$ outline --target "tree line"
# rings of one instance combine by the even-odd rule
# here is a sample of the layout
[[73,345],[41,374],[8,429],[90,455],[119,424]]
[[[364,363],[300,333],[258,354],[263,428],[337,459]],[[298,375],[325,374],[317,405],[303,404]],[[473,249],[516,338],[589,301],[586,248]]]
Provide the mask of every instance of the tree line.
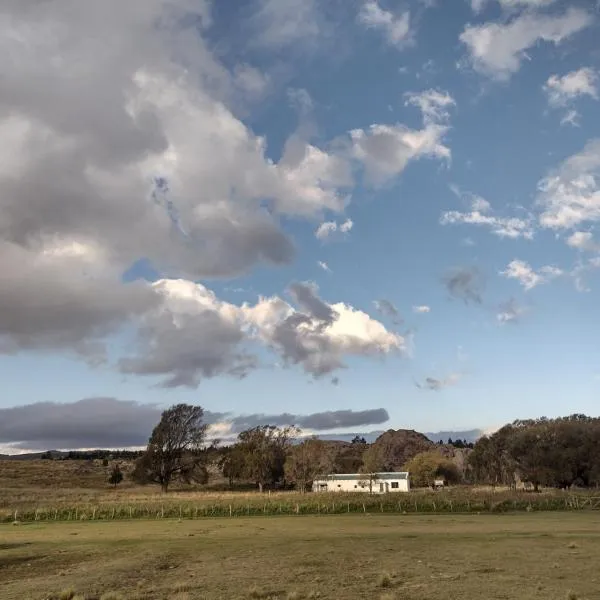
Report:
[[[208,483],[210,467],[217,468],[230,485],[249,484],[261,491],[268,489],[294,489],[303,492],[311,488],[313,481],[331,473],[360,473],[371,490],[379,472],[391,470],[389,457],[381,443],[368,444],[361,438],[348,443],[327,442],[314,437],[302,439],[300,430],[294,426],[282,427],[262,425],[241,432],[233,445],[221,446],[216,442],[207,445],[207,428],[202,407],[180,404],[163,412],[160,421],[153,430],[146,449],[136,461],[132,476],[139,484],[156,483],[166,492],[173,482],[204,484]],[[480,438],[471,448],[463,441],[442,445],[432,443],[430,448],[410,456],[401,469],[409,472],[412,487],[432,486],[436,480],[442,479],[450,483],[463,483],[516,486],[518,481],[529,482],[536,491],[541,486],[565,488],[575,485],[585,487],[600,485],[600,420],[582,415],[574,415],[564,418],[517,421],[502,428],[492,435]]]
[[566,417],[554,419],[519,420],[503,427],[492,435],[478,439],[469,457],[470,477],[474,482],[495,485],[507,485],[514,487],[519,480],[531,484],[536,491],[541,486],[568,488],[572,486],[590,487],[600,485],[600,419],[576,414]]

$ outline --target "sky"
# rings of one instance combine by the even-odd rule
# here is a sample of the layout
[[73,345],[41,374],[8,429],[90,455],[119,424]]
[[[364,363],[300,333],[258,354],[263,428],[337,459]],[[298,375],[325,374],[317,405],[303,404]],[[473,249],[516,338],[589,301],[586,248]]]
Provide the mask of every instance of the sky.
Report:
[[298,424],[306,432],[326,435],[403,428],[425,431],[489,431],[515,419],[583,413],[597,416],[600,387],[600,46],[600,5],[592,0],[223,0],[38,1],[6,0],[0,9],[0,376],[0,452],[53,448],[128,447],[144,444],[162,409],[181,402],[203,405],[214,436],[225,439],[257,423]]

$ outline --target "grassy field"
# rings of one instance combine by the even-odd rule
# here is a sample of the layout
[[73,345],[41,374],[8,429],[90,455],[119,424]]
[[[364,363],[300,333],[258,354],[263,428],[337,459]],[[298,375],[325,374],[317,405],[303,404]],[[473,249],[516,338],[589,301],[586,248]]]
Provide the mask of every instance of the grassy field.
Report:
[[392,515],[275,517],[225,520],[181,521],[177,520],[0,525],[0,597],[4,600],[38,600],[71,596],[70,589],[82,597],[131,600],[175,600],[267,598],[289,600],[302,598],[400,600],[449,599],[592,600],[600,598],[600,514],[593,512],[522,514],[514,515]]

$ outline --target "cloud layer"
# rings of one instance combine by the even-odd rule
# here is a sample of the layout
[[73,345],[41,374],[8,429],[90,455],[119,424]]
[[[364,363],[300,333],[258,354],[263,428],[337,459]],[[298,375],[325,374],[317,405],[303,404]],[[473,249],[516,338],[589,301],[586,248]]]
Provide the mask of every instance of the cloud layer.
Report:
[[[125,448],[145,446],[153,428],[158,423],[162,410],[159,406],[107,398],[89,398],[72,403],[38,403],[0,410],[0,445],[13,450],[24,449],[34,450],[92,448]],[[227,439],[246,429],[260,425],[269,424],[280,426],[295,425],[309,431],[322,431],[369,425],[379,425],[390,419],[387,411],[381,408],[360,411],[342,410],[300,415],[287,413],[276,415],[253,414],[237,416],[221,413],[205,412],[205,422],[212,424],[208,434],[219,439],[224,432]]]

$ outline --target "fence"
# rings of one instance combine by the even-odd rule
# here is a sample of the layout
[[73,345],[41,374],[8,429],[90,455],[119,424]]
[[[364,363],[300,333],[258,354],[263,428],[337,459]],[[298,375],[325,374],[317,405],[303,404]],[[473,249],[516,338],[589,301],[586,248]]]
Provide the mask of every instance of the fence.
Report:
[[306,497],[306,499],[273,501],[259,497],[243,502],[220,502],[214,503],[176,502],[121,504],[107,504],[48,507],[0,512],[0,522],[67,521],[101,521],[123,519],[196,519],[214,517],[237,517],[291,515],[328,515],[353,513],[364,514],[498,513],[512,512],[600,510],[600,497],[575,495],[535,496],[530,495],[499,499],[492,495],[485,497],[443,497],[438,494],[432,496],[378,497],[339,497],[321,495],[317,498]]

